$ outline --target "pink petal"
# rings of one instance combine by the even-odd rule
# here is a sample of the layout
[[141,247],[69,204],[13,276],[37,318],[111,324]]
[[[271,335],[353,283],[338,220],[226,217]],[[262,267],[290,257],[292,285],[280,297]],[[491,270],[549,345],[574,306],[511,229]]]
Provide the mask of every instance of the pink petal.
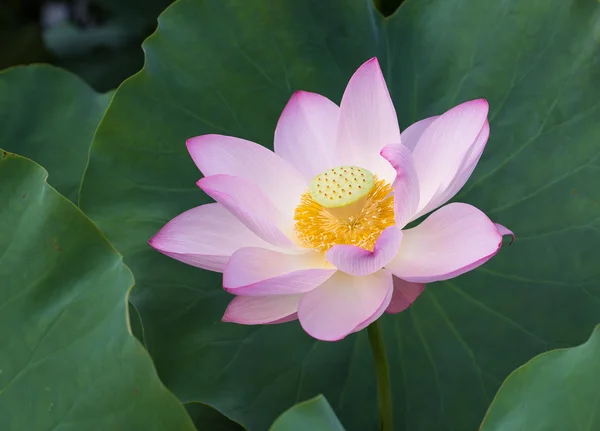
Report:
[[283,213],[291,217],[307,184],[299,172],[289,163],[271,151],[255,143],[234,137],[211,134],[196,137],[187,140],[187,148],[195,163],[205,176],[224,174],[245,179],[255,184],[266,197]]
[[365,328],[375,321],[380,318],[389,306],[393,297],[394,288],[388,290],[386,296],[384,300],[374,314],[367,319],[356,327],[352,332],[358,332]]
[[200,179],[197,184],[207,194],[225,207],[253,232],[261,238],[270,243],[277,246],[293,248],[294,245],[281,229],[291,233],[293,229],[293,219],[286,219],[254,184],[242,178],[225,175],[214,175]]
[[322,254],[312,251],[301,254],[286,254],[262,248],[244,248],[235,252],[230,259],[223,276],[224,289],[233,294],[239,295],[256,296],[278,294],[292,294],[306,292],[315,288],[324,282],[336,272],[335,268],[325,268],[327,263]]
[[502,236],[509,235],[511,236],[511,240],[509,244],[511,246],[515,239],[515,236],[513,232],[507,228],[502,225],[495,223],[495,225],[498,231]]
[[373,58],[361,66],[354,74],[348,83],[341,102],[336,148],[343,164],[360,166],[369,170],[380,177],[390,182],[394,179],[395,173],[380,155],[381,149],[387,145],[400,142],[400,131],[395,110],[377,59]]
[[498,252],[502,243],[502,236],[492,221],[482,212],[473,206],[462,203],[453,203],[443,207],[432,214],[417,227],[403,231],[403,239],[400,251],[394,260],[386,266],[394,275],[407,281],[423,283],[449,279],[464,273],[481,265]]
[[463,163],[460,169],[461,176],[466,177],[458,186],[457,184],[454,193],[447,198],[449,199],[458,192],[466,182],[470,176],[482,155],[490,134],[490,126],[487,118],[482,128]]
[[298,308],[298,315],[301,325],[308,334],[315,338],[326,341],[334,341],[342,339],[350,333],[359,325],[375,314],[386,299],[389,292],[392,288],[392,275],[385,271],[381,271],[364,277],[354,277],[338,271],[322,285],[303,295]]
[[149,242],[151,246],[166,255],[187,264],[212,271],[223,272],[226,264],[233,253],[243,247],[271,247],[268,243],[262,240],[246,227],[233,215],[218,203],[213,203],[191,209],[179,215],[167,223]]
[[453,197],[460,191],[472,174],[482,154],[489,136],[490,130],[487,119],[475,142],[470,149],[461,166],[458,173],[454,178],[446,189],[440,189],[431,200],[414,218],[416,218],[444,204]]
[[409,149],[401,144],[393,144],[387,146],[382,149],[381,154],[392,166],[396,172],[396,177],[394,181],[394,202],[395,220],[398,227],[402,228],[412,219],[418,208],[419,202],[419,182],[413,162],[412,156]]
[[423,291],[426,285],[422,283],[414,283],[406,281],[396,277],[394,277],[393,283],[394,287],[393,291],[393,295],[390,303],[386,310],[387,313],[394,314],[404,311],[412,304]]
[[455,177],[463,172],[461,169],[466,168],[471,157],[479,152],[472,150],[474,146],[482,147],[478,138],[487,120],[488,104],[484,99],[478,99],[461,104],[451,109],[432,122],[425,130],[418,141],[412,153],[416,170],[419,178],[420,194],[419,215],[434,209],[436,202],[433,201],[436,196],[447,195],[446,191],[452,184]]
[[275,131],[274,142],[275,153],[295,166],[303,174],[306,183],[319,174],[338,165],[334,150],[339,111],[339,107],[327,98],[315,93],[297,91],[292,96],[281,115]]
[[402,230],[396,226],[390,226],[383,231],[377,240],[372,252],[356,246],[347,244],[337,245],[328,250],[326,254],[327,260],[337,267],[340,270],[348,274],[356,276],[365,276],[376,272],[386,265],[397,255],[402,239]]
[[439,116],[434,116],[419,121],[409,126],[408,128],[401,132],[401,139],[402,145],[406,146],[412,152],[416,146],[420,138],[424,132]]
[[279,323],[290,321],[296,319],[296,313],[300,299],[302,295],[279,295],[257,296],[236,296],[229,304],[222,319],[223,322],[231,322],[241,324],[249,325]]

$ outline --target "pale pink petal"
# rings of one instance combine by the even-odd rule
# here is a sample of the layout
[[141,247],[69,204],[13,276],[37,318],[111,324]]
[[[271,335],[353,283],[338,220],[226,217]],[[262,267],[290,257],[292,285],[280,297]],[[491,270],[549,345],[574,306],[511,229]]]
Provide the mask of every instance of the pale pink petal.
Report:
[[337,245],[328,250],[326,254],[327,260],[337,267],[340,270],[348,274],[356,276],[363,276],[371,274],[378,271],[392,260],[397,255],[402,239],[402,230],[396,226],[390,226],[381,233],[375,244],[373,251],[366,250],[357,246],[346,244]]
[[350,333],[359,325],[375,314],[387,297],[388,293],[392,288],[392,275],[385,271],[381,271],[364,277],[354,277],[338,271],[322,285],[303,295],[298,308],[298,315],[301,325],[308,334],[315,338],[326,341],[334,341],[342,339]]
[[489,136],[490,130],[487,119],[484,125],[474,144],[473,144],[465,158],[462,165],[454,178],[446,189],[440,189],[428,204],[422,209],[416,215],[413,219],[418,217],[442,205],[452,198],[460,191],[472,174],[482,154]]
[[406,310],[417,298],[423,291],[426,285],[422,283],[414,283],[406,281],[396,277],[394,277],[393,283],[394,287],[393,291],[393,295],[390,303],[386,310],[386,313],[395,314]]
[[401,142],[400,131],[394,106],[391,99],[377,59],[373,58],[365,63],[354,73],[347,86],[340,105],[340,114],[336,145],[336,151],[342,160],[342,164],[359,166],[368,169],[379,177],[392,182],[396,174],[379,153],[383,147],[390,144]]
[[210,134],[192,138],[187,141],[187,148],[197,166],[206,177],[221,174],[239,177],[249,181],[256,185],[267,198],[283,213],[291,218],[303,192],[307,184],[295,167],[271,151],[253,142],[229,136]]
[[279,295],[257,296],[236,296],[229,304],[222,319],[223,322],[230,322],[247,325],[268,324],[280,323],[295,320],[299,302],[302,295],[299,294],[295,295]]
[[221,204],[234,215],[253,232],[261,238],[274,245],[282,247],[295,247],[292,242],[282,231],[291,232],[293,228],[293,219],[289,219],[283,216],[264,195],[256,185],[245,179],[226,175],[214,175],[200,179],[197,184],[207,194]]
[[394,260],[385,267],[398,277],[411,282],[424,283],[449,279],[464,273],[481,265],[498,252],[502,243],[502,236],[492,221],[482,212],[473,206],[462,203],[453,203],[443,207],[432,214],[417,227],[403,231],[403,239],[400,251]]
[[420,192],[419,187],[419,182],[410,151],[408,148],[400,144],[387,145],[382,149],[381,154],[392,166],[396,172],[396,177],[393,184],[394,190],[394,200],[395,222],[398,227],[402,228],[412,219],[418,208]]
[[257,236],[245,226],[233,215],[218,203],[213,203],[191,209],[179,215],[170,221],[154,236],[149,241],[150,245],[165,255],[190,265],[213,271],[222,272],[231,255],[240,248],[247,247],[273,247]]
[[418,141],[412,153],[415,167],[419,178],[420,194],[419,215],[435,209],[433,199],[445,194],[447,189],[452,185],[454,178],[461,173],[463,168],[467,168],[468,163],[479,151],[473,151],[474,146],[482,147],[478,139],[487,120],[488,104],[484,99],[478,99],[461,104],[451,109],[434,120],[425,130]]
[[462,183],[457,181],[456,188],[452,190],[455,192],[449,196],[448,200],[458,192],[466,182],[470,176],[482,155],[490,134],[490,127],[489,122],[487,118],[480,132],[465,159],[460,169],[461,176],[465,178]]
[[339,165],[334,149],[339,113],[339,107],[327,98],[315,93],[297,91],[292,96],[285,108],[277,124],[274,137],[274,152],[295,166],[304,176],[306,183],[310,182],[314,177],[323,172]]
[[388,290],[386,296],[384,300],[374,314],[367,319],[356,327],[352,332],[358,332],[365,328],[375,321],[380,318],[389,306],[393,297],[394,288]]
[[226,291],[238,295],[257,296],[275,294],[295,294],[309,291],[317,287],[335,273],[336,269],[330,266],[326,269],[327,263],[322,254],[317,252],[311,251],[301,254],[286,254],[262,248],[242,248],[234,253],[224,271],[223,278],[223,285]]
[[401,132],[401,143],[405,146],[412,152],[416,146],[421,136],[424,132],[439,116],[434,116],[419,121],[409,126],[408,128]]

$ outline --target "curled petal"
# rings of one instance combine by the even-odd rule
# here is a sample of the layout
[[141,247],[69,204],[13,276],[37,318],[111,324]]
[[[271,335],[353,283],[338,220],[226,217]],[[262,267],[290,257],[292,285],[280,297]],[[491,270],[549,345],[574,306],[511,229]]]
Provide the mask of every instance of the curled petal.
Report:
[[509,235],[511,236],[511,240],[509,244],[510,245],[512,245],[515,239],[515,234],[510,230],[501,224],[495,223],[495,225],[498,231],[502,236]]
[[298,316],[296,314],[301,295],[279,295],[257,296],[236,296],[229,304],[222,319],[223,322],[230,322],[247,325],[268,324],[282,323],[293,320]]
[[419,205],[419,198],[420,194],[419,187],[419,182],[416,171],[414,167],[412,156],[408,148],[400,144],[393,144],[387,146],[382,149],[381,154],[392,166],[396,172],[396,177],[394,181],[394,202],[395,220],[398,227],[403,228],[409,221],[413,219]]
[[337,267],[340,270],[350,275],[359,276],[369,275],[378,271],[390,262],[397,255],[402,239],[402,230],[396,226],[390,226],[382,232],[376,242],[372,252],[357,246],[347,244],[337,245],[331,248],[326,254],[327,260]]
[[300,254],[286,254],[262,248],[243,248],[234,253],[225,269],[223,276],[224,289],[233,294],[251,296],[291,294],[306,292],[315,288],[324,282],[336,272],[335,268],[326,268],[326,262],[321,253],[311,252]]
[[352,332],[358,326],[373,316],[380,308],[388,296],[389,291],[393,288],[391,274],[385,271],[381,271],[364,277],[354,277],[338,271],[322,285],[303,295],[298,308],[298,317],[302,326],[307,333],[315,338],[326,341],[335,341],[343,338]]
[[274,137],[274,145],[275,153],[297,167],[304,177],[305,185],[317,175],[338,165],[334,150],[334,146],[339,116],[339,107],[327,98],[315,93],[297,91],[292,96],[285,108],[277,124]]
[[347,86],[341,102],[336,147],[336,151],[339,155],[343,164],[362,166],[380,177],[390,182],[394,179],[395,173],[380,155],[381,149],[386,145],[400,142],[400,131],[395,110],[377,59],[373,58],[366,62],[354,73]]
[[284,217],[255,185],[249,181],[242,178],[225,175],[214,175],[199,180],[197,184],[202,190],[226,208],[254,233],[265,241],[280,247],[291,248],[295,247],[291,240],[282,231],[293,231],[293,219],[288,219]]
[[179,215],[170,221],[154,236],[149,241],[150,245],[165,255],[190,265],[213,271],[222,272],[230,257],[234,252],[244,247],[273,247],[268,243],[261,239],[245,226],[233,215],[217,202],[200,206],[189,210]]
[[399,254],[386,266],[394,275],[407,281],[423,283],[449,279],[458,276],[483,264],[499,251],[502,243],[502,236],[493,222],[482,212],[473,206],[462,203],[453,203],[443,207],[432,214],[417,227],[403,231],[403,239]]

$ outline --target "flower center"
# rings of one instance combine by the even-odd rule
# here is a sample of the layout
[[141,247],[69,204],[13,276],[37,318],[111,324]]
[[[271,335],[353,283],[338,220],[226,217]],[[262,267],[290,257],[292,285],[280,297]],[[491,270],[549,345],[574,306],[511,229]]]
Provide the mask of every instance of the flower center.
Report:
[[325,251],[338,244],[352,244],[372,251],[379,234],[386,228],[394,224],[394,199],[391,184],[379,179],[368,170],[354,166],[340,166],[319,174],[310,182],[308,190],[303,194],[294,215],[296,233],[303,245],[321,251]]

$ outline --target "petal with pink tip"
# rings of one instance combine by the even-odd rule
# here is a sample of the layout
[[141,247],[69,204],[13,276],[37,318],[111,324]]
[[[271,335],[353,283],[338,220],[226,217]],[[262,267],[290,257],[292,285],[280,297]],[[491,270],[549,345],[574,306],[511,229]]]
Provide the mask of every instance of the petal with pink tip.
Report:
[[386,313],[395,314],[406,310],[417,298],[424,290],[426,284],[420,283],[414,283],[403,280],[395,276],[393,282],[394,287],[391,301],[386,309]]
[[226,208],[254,233],[266,241],[277,246],[291,248],[295,247],[288,237],[281,230],[289,231],[293,230],[293,219],[286,219],[265,196],[256,185],[245,179],[226,175],[214,175],[200,179],[197,184],[202,190]]
[[400,144],[393,144],[387,146],[382,149],[381,154],[392,166],[396,172],[396,177],[394,181],[394,202],[395,222],[398,227],[402,228],[412,219],[418,208],[420,192],[419,187],[419,182],[416,171],[414,167],[412,156],[408,148]]
[[472,147],[479,144],[477,140],[487,120],[488,108],[488,102],[482,99],[478,99],[461,104],[451,109],[434,120],[424,131],[420,137],[412,153],[416,170],[419,178],[420,192],[419,214],[433,210],[432,200],[437,196],[443,195],[451,185],[455,177],[461,173],[461,168],[465,168],[465,163],[473,154]]
[[301,254],[286,254],[262,248],[242,248],[234,253],[225,269],[223,276],[223,284],[226,291],[238,295],[257,296],[275,294],[293,294],[306,292],[315,288],[324,282],[336,272],[335,268],[326,268],[327,263],[322,254],[312,251]]
[[402,145],[406,146],[412,152],[416,146],[420,138],[425,131],[439,116],[434,116],[419,121],[411,125],[406,129],[401,132],[401,139]]
[[326,254],[327,260],[337,267],[340,270],[348,274],[356,276],[365,276],[377,272],[391,261],[397,255],[402,239],[402,230],[396,226],[390,226],[381,233],[375,244],[373,251],[366,250],[357,246],[346,244],[337,245],[328,250]]
[[197,166],[206,177],[221,174],[239,177],[249,181],[256,185],[267,198],[283,213],[291,217],[307,184],[295,167],[271,151],[253,142],[229,136],[210,134],[192,138],[187,141],[187,148]]
[[446,189],[440,189],[431,200],[414,218],[418,217],[442,205],[452,198],[460,191],[472,174],[482,154],[489,136],[490,130],[487,119],[484,125],[474,144],[465,158],[462,165],[459,169],[459,171]]
[[305,331],[314,338],[326,341],[334,341],[342,339],[377,312],[387,297],[388,293],[392,288],[392,276],[386,271],[382,271],[363,277],[354,277],[338,271],[322,285],[303,295],[298,308],[298,318]]
[[380,306],[375,313],[366,320],[357,326],[352,332],[358,332],[365,328],[378,319],[382,316],[384,312],[388,309],[392,299],[393,295],[393,289],[389,289],[384,300]]
[[502,243],[502,237],[495,225],[485,214],[473,206],[462,203],[453,203],[443,207],[432,214],[417,227],[403,231],[403,239],[398,256],[385,267],[398,277],[411,282],[424,283],[450,279],[475,268],[483,264],[499,251]]
[[257,296],[236,296],[229,304],[222,319],[223,322],[230,322],[247,325],[268,324],[282,323],[288,321],[295,320],[299,302],[302,295],[279,295]]
[[237,250],[244,247],[272,247],[271,245],[258,237],[244,225],[233,215],[217,202],[200,206],[189,210],[179,215],[170,221],[149,241],[150,245],[163,254],[190,265],[213,271],[222,272],[230,257]]
[[336,144],[336,151],[343,164],[360,166],[369,170],[379,177],[392,182],[395,176],[394,172],[386,161],[381,157],[380,152],[383,147],[390,144],[401,142],[400,132],[395,109],[377,59],[373,58],[366,62],[354,73],[347,86],[340,105],[340,113]]
[[297,91],[292,96],[283,111],[276,127],[274,138],[274,152],[295,166],[304,176],[306,183],[310,182],[316,175],[339,165],[334,149],[339,113],[339,107],[334,103],[325,97],[315,93]]

